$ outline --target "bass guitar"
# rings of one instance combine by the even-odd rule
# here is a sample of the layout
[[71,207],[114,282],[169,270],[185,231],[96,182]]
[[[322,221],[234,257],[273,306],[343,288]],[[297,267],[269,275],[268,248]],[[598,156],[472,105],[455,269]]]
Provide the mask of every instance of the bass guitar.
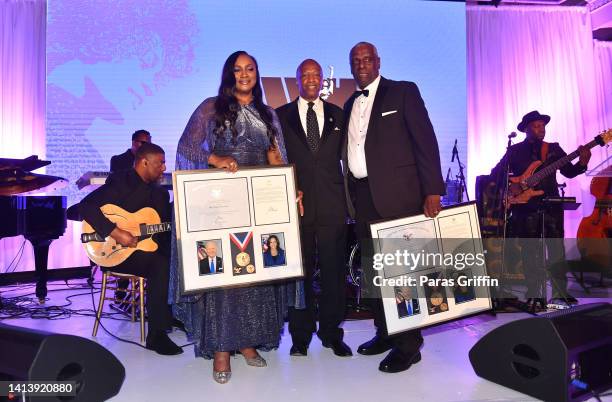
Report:
[[143,208],[136,212],[131,213],[113,204],[105,204],[100,209],[105,216],[119,228],[129,232],[138,239],[137,247],[125,247],[118,243],[111,237],[102,238],[87,221],[83,221],[81,240],[88,256],[93,262],[102,267],[114,267],[125,261],[136,251],[153,252],[158,249],[158,244],[151,238],[154,234],[172,230],[170,222],[162,223],[158,214],[153,208]]
[[[541,167],[543,163],[542,161],[533,161],[520,176],[510,178],[508,199],[507,206],[509,207],[515,204],[525,204],[533,197],[544,194],[544,190],[536,190],[535,187],[545,178],[555,173],[557,169],[563,166],[579,156],[579,151],[577,148],[575,151],[561,158],[550,164]],[[598,145],[603,146],[612,140],[612,129],[609,129],[601,133],[585,146],[590,149]]]

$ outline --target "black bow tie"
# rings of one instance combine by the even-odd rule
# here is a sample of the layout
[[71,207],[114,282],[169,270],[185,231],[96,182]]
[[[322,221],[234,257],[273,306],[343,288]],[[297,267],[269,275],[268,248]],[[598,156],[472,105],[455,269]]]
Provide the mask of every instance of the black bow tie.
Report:
[[367,89],[363,89],[365,90],[359,90],[355,91],[355,97],[362,95],[366,97],[368,97],[369,93],[369,90]]

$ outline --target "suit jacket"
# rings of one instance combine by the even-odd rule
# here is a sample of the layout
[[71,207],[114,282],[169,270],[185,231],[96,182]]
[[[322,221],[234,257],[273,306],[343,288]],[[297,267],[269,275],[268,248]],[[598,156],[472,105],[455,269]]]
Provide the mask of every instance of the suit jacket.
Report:
[[[199,262],[199,270],[201,275],[211,273],[210,270],[209,260],[208,257]],[[223,271],[222,258],[216,255],[215,260],[215,272],[218,273],[222,273]]]
[[[79,204],[80,214],[102,237],[108,236],[115,227],[115,224],[108,220],[100,210],[101,206],[109,203],[114,204],[129,212],[135,212],[145,207],[150,207],[156,210],[162,222],[169,222],[171,214],[168,191],[155,183],[145,183],[133,169],[113,173],[107,178],[106,183],[86,196]],[[154,234],[159,246],[159,251],[168,256],[170,245],[170,236],[169,232]]]
[[330,103],[323,102],[324,118],[324,124],[318,150],[316,154],[311,151],[307,143],[307,138],[299,116],[297,99],[276,109],[282,129],[289,163],[295,164],[298,187],[304,194],[303,202],[305,211],[301,221],[303,225],[320,225],[345,224],[347,214],[340,158],[340,153],[343,140],[343,124],[344,120],[342,109]]
[[[364,147],[370,190],[375,207],[379,215],[384,218],[391,218],[421,213],[425,195],[445,195],[445,187],[441,171],[439,150],[435,134],[426,109],[417,86],[413,82],[388,80],[382,77],[374,100]],[[346,103],[344,108],[347,133],[342,150],[345,184],[348,194],[350,179],[347,154],[348,140],[348,127],[355,94]],[[347,197],[349,211],[354,217],[354,208],[351,198]]]
[[124,153],[117,155],[111,156],[110,167],[110,172],[116,172],[133,168],[135,157],[132,153],[131,149],[127,149]]

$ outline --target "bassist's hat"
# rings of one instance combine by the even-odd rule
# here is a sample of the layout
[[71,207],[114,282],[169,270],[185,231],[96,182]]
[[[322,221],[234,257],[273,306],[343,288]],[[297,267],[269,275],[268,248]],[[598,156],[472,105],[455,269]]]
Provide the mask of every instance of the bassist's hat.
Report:
[[544,121],[544,125],[548,124],[551,118],[547,115],[543,115],[538,112],[538,111],[535,110],[530,112],[523,116],[522,121],[518,124],[517,129],[522,132],[526,132],[526,128],[529,123],[533,121],[540,120]]

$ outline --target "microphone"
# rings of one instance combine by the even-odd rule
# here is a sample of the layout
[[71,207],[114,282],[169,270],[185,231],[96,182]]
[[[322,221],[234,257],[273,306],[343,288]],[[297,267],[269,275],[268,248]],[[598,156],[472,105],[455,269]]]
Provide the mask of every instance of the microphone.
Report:
[[445,181],[448,182],[450,177],[451,172],[451,168],[448,168],[446,179]]
[[509,133],[511,134],[509,135],[508,136],[509,139],[517,137],[517,133],[513,131],[514,132]]
[[455,139],[454,147],[453,148],[452,153],[452,157],[451,162],[454,162],[456,154],[458,153],[457,148],[457,139]]

